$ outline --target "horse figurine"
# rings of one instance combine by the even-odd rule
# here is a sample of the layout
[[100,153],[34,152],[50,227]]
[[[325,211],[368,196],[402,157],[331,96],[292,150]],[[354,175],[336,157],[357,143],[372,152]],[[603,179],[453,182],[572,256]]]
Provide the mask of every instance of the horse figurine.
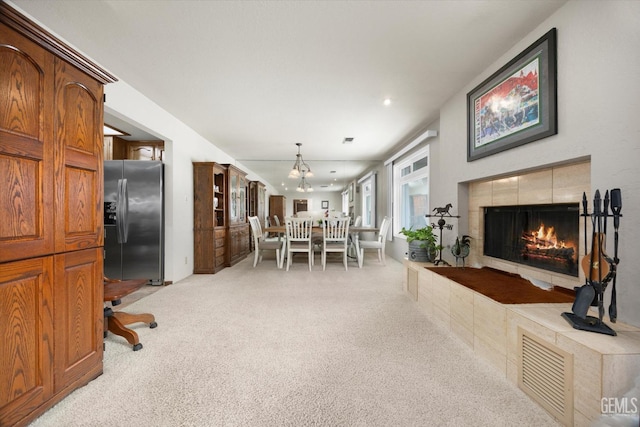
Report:
[[452,204],[450,203],[449,203],[445,205],[447,206],[441,207],[437,207],[433,209],[433,212],[436,212],[436,215],[440,215],[442,216],[447,215],[451,216],[449,212],[450,208],[452,208]]

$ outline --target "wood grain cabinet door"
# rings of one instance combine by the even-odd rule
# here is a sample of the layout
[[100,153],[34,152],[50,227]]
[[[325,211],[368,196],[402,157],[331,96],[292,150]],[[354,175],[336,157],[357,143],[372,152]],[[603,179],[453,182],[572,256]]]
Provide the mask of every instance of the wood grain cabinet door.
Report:
[[101,248],[84,250],[55,255],[55,281],[54,290],[55,326],[55,357],[54,367],[55,391],[57,392],[78,380],[88,380],[102,373],[103,337],[103,261]]
[[2,264],[0,271],[0,426],[14,425],[26,415],[31,412],[53,395],[53,379],[51,361],[53,357],[53,315],[52,310],[53,256],[11,262]]
[[49,120],[53,111],[53,56],[40,47],[18,35],[0,22],[0,122],[0,262],[29,258],[53,253],[54,247],[53,216],[53,198],[54,194],[53,177],[53,135]]
[[55,200],[55,240],[56,252],[63,252],[101,246],[103,242],[103,140],[102,132],[103,102],[103,86],[74,67],[56,58],[55,63],[55,110],[54,130],[56,141],[56,161],[55,174],[57,182]]

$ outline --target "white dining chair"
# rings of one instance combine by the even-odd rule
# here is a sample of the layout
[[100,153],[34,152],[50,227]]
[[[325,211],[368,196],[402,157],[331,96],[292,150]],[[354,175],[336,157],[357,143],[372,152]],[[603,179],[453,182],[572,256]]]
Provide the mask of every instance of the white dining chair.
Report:
[[344,217],[342,218],[324,218],[323,223],[322,261],[323,271],[326,267],[327,252],[343,252],[343,263],[346,271],[348,271],[347,261],[348,239],[349,234],[348,234],[350,218],[348,217]]
[[359,240],[359,249],[360,247],[359,261],[360,265],[363,261],[364,257],[364,251],[367,249],[373,249],[377,250],[378,254],[378,259],[381,264],[386,265],[385,258],[385,251],[386,237],[391,224],[391,219],[385,216],[382,221],[379,231],[375,240]]
[[258,216],[250,216],[249,221],[251,226],[254,242],[254,260],[253,267],[255,268],[258,263],[262,261],[263,255],[263,251],[268,250],[275,250],[276,262],[278,269],[282,268],[284,251],[284,240],[266,240]]
[[355,218],[353,226],[356,227],[360,227],[362,224],[362,216],[359,215]]
[[312,218],[295,218],[289,217],[285,219],[287,258],[287,265],[286,269],[288,272],[292,261],[292,254],[298,252],[307,253],[309,269],[311,272],[314,261],[314,257],[312,241],[312,228],[313,222]]

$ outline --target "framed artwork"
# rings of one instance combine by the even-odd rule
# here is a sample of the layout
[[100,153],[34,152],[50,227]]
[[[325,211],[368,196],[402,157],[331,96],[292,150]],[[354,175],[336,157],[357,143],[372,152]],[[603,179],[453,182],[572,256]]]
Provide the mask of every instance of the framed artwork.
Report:
[[355,189],[353,181],[349,186],[349,202],[353,202],[354,201],[354,197]]
[[328,209],[329,207],[329,201],[322,201],[321,205],[322,207],[322,209]]
[[553,135],[557,134],[556,39],[556,29],[554,28],[547,33],[508,63],[467,94],[467,120],[468,142],[467,161],[469,162]]

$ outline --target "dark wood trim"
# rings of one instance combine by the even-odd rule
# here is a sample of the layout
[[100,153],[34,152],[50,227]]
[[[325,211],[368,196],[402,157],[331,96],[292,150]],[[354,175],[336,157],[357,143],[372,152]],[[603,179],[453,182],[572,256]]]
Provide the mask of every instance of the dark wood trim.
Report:
[[115,82],[119,80],[114,76],[47,31],[37,25],[3,1],[0,0],[0,21],[18,32],[30,40],[69,63],[73,65],[99,82],[105,84]]

